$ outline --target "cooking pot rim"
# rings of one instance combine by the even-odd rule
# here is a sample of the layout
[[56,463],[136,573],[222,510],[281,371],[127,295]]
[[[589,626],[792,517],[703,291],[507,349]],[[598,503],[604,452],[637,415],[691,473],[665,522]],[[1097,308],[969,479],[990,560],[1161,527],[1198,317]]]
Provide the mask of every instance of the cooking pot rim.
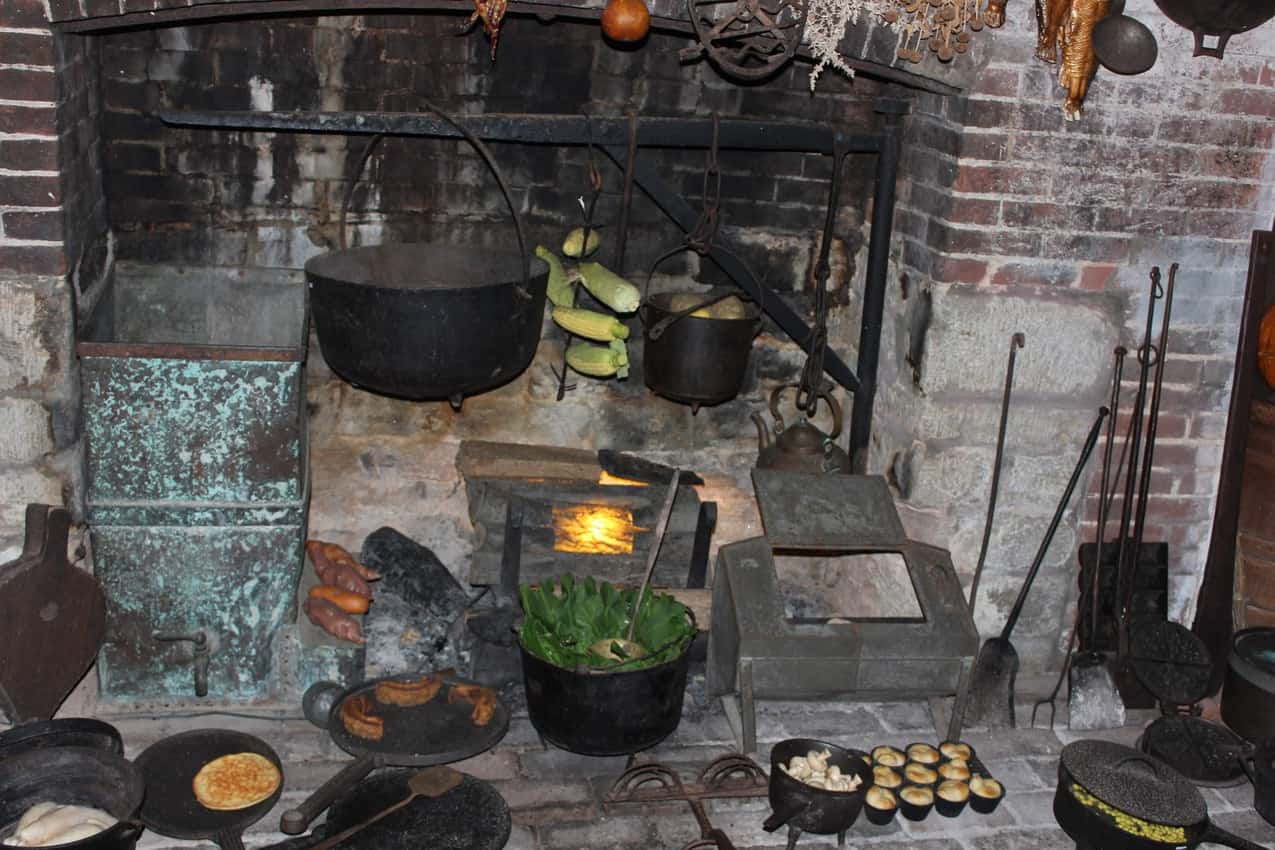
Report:
[[[754,322],[761,316],[761,311],[756,303],[742,298],[738,298],[744,307],[746,315],[740,318],[728,317],[699,317],[688,315],[681,321],[694,320],[716,322]],[[679,290],[674,291],[655,293],[648,296],[644,305],[664,313],[669,314],[676,312],[670,308],[669,303],[674,295],[690,295],[703,296],[707,293]]]
[[[426,242],[406,242],[353,247],[325,252],[308,259],[303,268],[307,280],[373,291],[447,294],[522,285],[521,265],[524,257],[516,251]],[[417,271],[431,269],[430,259],[437,261],[441,254],[453,259],[474,253],[478,258],[474,263],[483,267],[461,280],[430,281],[414,278]],[[401,255],[411,259],[412,280],[389,282],[369,269],[360,268],[362,258]],[[539,257],[531,256],[527,279],[547,278],[549,265]],[[493,264],[508,261],[508,271],[492,272]]]

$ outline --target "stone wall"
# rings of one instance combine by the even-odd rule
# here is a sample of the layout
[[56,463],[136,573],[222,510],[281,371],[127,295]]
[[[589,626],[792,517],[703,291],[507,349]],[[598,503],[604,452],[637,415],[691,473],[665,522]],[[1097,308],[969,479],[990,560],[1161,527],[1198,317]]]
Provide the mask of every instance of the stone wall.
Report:
[[109,275],[111,262],[105,239],[105,208],[99,175],[97,57],[92,41],[74,38],[56,39],[49,30],[47,5],[37,0],[5,0],[0,5],[0,435],[0,563],[15,557],[21,546],[24,507],[29,501],[78,506],[80,487],[78,396],[71,344],[76,289],[85,301],[101,289],[99,282]]
[[[901,286],[893,290],[894,377],[877,404],[884,427],[876,458],[903,482],[919,533],[950,545],[959,570],[968,578],[978,558],[1010,334],[1025,331],[1028,345],[1020,353],[997,519],[976,618],[983,633],[1000,629],[1094,415],[1109,393],[1114,345],[1136,349],[1143,334],[1150,267],[1179,264],[1146,537],[1170,542],[1170,615],[1189,622],[1208,544],[1251,230],[1270,226],[1275,207],[1275,43],[1270,26],[1233,38],[1223,61],[1191,57],[1190,34],[1166,20],[1150,1],[1131,0],[1128,11],[1151,26],[1159,43],[1159,61],[1147,75],[1123,78],[1100,70],[1090,89],[1081,122],[1064,122],[1055,67],[1034,58],[1035,25],[1029,4],[1012,5],[1006,28],[992,34],[965,69],[953,68],[971,88],[965,98],[922,98],[921,113],[909,120],[895,258]],[[1095,539],[1100,444],[1089,467],[1089,499],[1071,509],[1049,553],[1015,641],[1027,664],[1049,663],[1072,620],[1077,542]],[[927,290],[933,307],[918,375],[904,358]],[[1126,365],[1121,434],[1131,405],[1138,371],[1131,358]]]

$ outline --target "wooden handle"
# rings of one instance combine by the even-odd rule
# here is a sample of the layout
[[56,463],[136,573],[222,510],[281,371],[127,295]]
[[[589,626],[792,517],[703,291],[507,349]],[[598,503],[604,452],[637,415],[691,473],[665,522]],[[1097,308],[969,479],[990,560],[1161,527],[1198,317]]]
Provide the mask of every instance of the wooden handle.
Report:
[[295,835],[305,831],[308,825],[322,812],[332,805],[340,794],[352,787],[374,769],[377,765],[378,757],[364,755],[352,762],[331,778],[296,808],[284,812],[280,820],[280,830],[286,834]]

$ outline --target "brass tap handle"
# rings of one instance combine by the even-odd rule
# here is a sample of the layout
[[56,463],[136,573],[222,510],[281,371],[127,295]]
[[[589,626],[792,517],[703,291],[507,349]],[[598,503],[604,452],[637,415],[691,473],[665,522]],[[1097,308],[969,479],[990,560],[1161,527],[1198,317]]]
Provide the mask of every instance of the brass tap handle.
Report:
[[208,677],[211,649],[207,632],[203,628],[190,633],[158,632],[153,633],[154,639],[162,641],[189,641],[193,643],[193,653],[195,688],[195,694],[198,698],[207,696],[208,690]]

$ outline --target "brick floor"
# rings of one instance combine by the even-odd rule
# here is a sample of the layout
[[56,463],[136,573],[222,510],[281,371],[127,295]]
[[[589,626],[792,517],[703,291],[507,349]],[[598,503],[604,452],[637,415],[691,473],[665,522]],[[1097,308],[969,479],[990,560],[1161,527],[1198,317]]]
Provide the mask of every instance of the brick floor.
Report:
[[[493,783],[510,806],[515,823],[508,850],[677,850],[699,836],[690,808],[681,803],[603,806],[602,798],[626,763],[624,758],[590,758],[543,746],[524,712],[515,716],[508,734],[497,749],[453,766]],[[968,730],[965,737],[1007,789],[1006,801],[989,817],[968,810],[954,820],[933,815],[918,824],[897,818],[885,828],[861,820],[850,830],[847,846],[893,850],[1069,850],[1073,845],[1053,821],[1052,802],[1059,753],[1065,743],[1083,736],[1059,730],[1021,728],[1002,731]],[[244,714],[189,717],[103,716],[119,727],[132,757],[152,741],[185,729],[215,726],[241,729],[269,740],[286,762],[285,793],[277,809],[250,830],[245,843],[255,849],[285,838],[276,831],[281,810],[294,805],[349,760],[324,734],[297,716]],[[765,765],[770,745],[788,736],[813,737],[864,749],[883,743],[898,745],[937,738],[926,703],[761,703],[758,719],[760,763]],[[641,756],[656,758],[675,768],[688,780],[709,760],[734,749],[733,738],[719,705],[691,706],[680,728],[667,741]],[[724,830],[740,850],[770,850],[784,847],[784,832],[766,833],[760,826],[770,811],[764,798],[709,801],[705,807],[714,825]],[[1252,788],[1203,789],[1211,812],[1219,825],[1260,843],[1275,847],[1275,830],[1252,811]],[[163,850],[194,845],[145,833],[140,850]],[[1096,736],[1132,744],[1149,713],[1133,725]],[[836,847],[835,836],[806,835],[799,848]]]

